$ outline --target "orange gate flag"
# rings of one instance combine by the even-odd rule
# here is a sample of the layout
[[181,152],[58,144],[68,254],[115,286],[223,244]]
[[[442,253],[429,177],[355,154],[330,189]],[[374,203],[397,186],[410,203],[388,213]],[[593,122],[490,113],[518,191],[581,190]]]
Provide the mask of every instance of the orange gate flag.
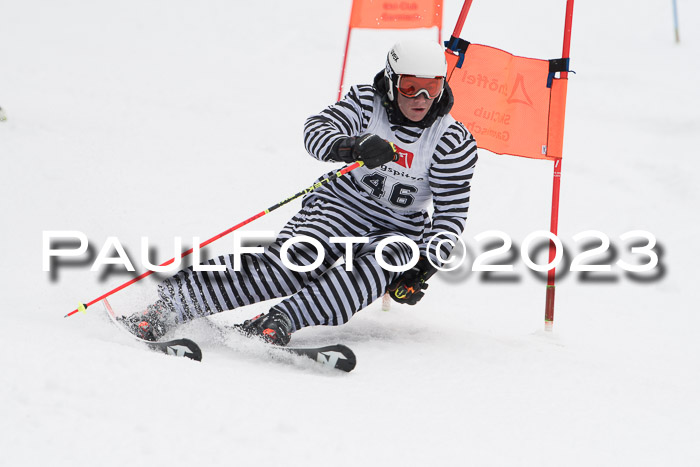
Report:
[[470,43],[463,55],[456,55],[446,50],[448,65],[448,81],[456,99],[451,114],[471,131],[480,147],[498,154],[505,154],[538,159],[556,160],[562,158],[567,78],[554,78],[549,61],[515,56],[496,48]]
[[351,34],[353,28],[376,29],[409,29],[438,27],[438,43],[442,35],[442,0],[353,0],[351,14],[348,29],[337,100],[341,99]]
[[353,0],[350,22],[350,28],[381,29],[406,29],[436,27],[441,30],[442,22],[442,0]]

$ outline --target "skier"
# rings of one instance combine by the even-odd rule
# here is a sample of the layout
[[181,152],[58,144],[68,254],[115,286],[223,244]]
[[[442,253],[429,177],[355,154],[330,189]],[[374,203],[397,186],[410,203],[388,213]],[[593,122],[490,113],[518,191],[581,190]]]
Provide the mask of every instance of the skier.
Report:
[[[435,42],[409,40],[396,43],[388,53],[384,70],[376,74],[372,85],[354,85],[342,100],[307,119],[304,129],[304,144],[310,155],[322,161],[350,163],[363,160],[364,165],[308,194],[303,200],[301,210],[285,225],[275,242],[265,248],[263,253],[242,254],[240,269],[234,271],[232,254],[207,261],[209,265],[225,265],[225,272],[198,272],[189,267],[158,285],[160,299],[146,310],[126,318],[125,322],[136,335],[149,340],[158,340],[175,324],[270,299],[287,297],[264,313],[237,326],[242,333],[279,345],[287,345],[293,332],[307,326],[340,325],[388,291],[394,300],[414,306],[423,296],[427,281],[450,252],[450,243],[428,241],[435,235],[460,236],[464,228],[470,199],[470,185],[477,158],[477,145],[469,131],[448,114],[455,100],[446,80],[446,62],[443,48]],[[295,272],[281,262],[281,246],[286,240],[303,235],[320,241],[325,253],[324,262],[312,272]],[[420,260],[406,272],[393,272],[381,266],[375,257],[375,249],[381,240],[398,235],[413,241],[420,249]],[[390,266],[405,266],[413,259],[413,253],[408,243],[392,242],[382,250],[381,256]],[[291,263],[302,266],[311,265],[317,257],[317,251],[307,243],[292,244],[286,253]],[[352,244],[351,270],[344,264],[335,264],[339,258],[346,258],[346,243],[332,243],[331,237],[363,237],[366,242]],[[431,200],[434,209],[432,220],[426,210]]]

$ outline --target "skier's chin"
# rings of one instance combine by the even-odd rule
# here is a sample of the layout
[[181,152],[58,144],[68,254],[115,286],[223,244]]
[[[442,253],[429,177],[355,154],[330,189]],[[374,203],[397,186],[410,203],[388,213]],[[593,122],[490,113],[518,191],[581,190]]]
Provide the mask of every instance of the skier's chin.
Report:
[[419,122],[424,119],[428,111],[428,108],[417,108],[413,109],[409,109],[406,113],[405,117],[410,120],[414,122]]

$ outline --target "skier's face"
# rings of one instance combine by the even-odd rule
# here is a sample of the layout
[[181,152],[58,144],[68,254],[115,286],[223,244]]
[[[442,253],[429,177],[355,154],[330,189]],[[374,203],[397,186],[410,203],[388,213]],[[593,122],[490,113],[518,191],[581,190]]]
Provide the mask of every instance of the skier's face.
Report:
[[397,92],[397,101],[399,109],[406,118],[414,122],[419,122],[425,117],[435,99],[430,99],[426,97],[424,93],[412,98],[407,97]]

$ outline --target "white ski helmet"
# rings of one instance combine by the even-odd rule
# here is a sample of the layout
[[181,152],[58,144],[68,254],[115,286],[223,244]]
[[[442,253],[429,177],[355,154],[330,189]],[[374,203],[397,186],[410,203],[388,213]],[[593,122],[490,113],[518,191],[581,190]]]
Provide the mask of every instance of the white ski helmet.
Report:
[[[387,93],[389,100],[394,101],[396,88],[400,75],[411,75],[423,78],[446,77],[447,65],[444,48],[433,40],[404,40],[395,44],[387,55],[384,75],[387,80]],[[442,91],[437,99],[442,96]]]

